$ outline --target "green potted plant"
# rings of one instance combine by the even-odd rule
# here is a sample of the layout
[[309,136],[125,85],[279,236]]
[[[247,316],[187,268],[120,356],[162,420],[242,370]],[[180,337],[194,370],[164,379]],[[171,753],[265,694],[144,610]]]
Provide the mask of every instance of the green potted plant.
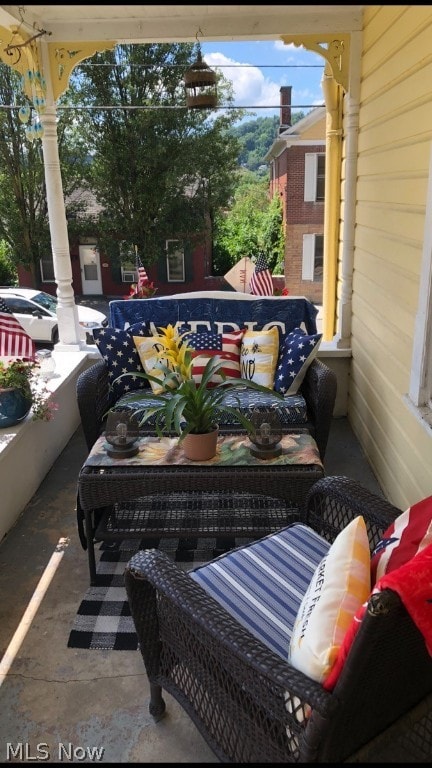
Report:
[[[216,454],[218,430],[218,419],[222,413],[229,413],[237,419],[248,433],[254,430],[254,425],[240,410],[240,399],[237,408],[224,403],[224,399],[227,389],[231,392],[237,389],[249,388],[261,392],[268,392],[267,388],[247,379],[239,378],[227,378],[223,370],[224,361],[218,356],[209,358],[206,364],[200,381],[196,382],[192,375],[192,350],[184,340],[182,335],[177,335],[172,326],[160,329],[163,348],[159,353],[160,362],[157,367],[162,374],[157,377],[147,373],[135,374],[155,383],[161,390],[158,394],[140,391],[140,398],[143,402],[147,399],[153,402],[140,418],[139,425],[143,426],[150,418],[155,417],[155,431],[160,437],[165,433],[176,433],[187,457],[202,460],[210,458]],[[197,435],[200,448],[196,449],[190,445]],[[200,450],[205,442],[210,442],[205,452]],[[211,382],[216,373],[220,380],[216,383]],[[282,395],[274,393],[278,398],[283,399]]]
[[22,421],[32,408],[32,419],[48,421],[52,418],[52,412],[56,407],[50,398],[50,394],[45,385],[38,378],[36,373],[40,366],[38,362],[17,359],[6,361],[0,360],[0,428],[12,426]]

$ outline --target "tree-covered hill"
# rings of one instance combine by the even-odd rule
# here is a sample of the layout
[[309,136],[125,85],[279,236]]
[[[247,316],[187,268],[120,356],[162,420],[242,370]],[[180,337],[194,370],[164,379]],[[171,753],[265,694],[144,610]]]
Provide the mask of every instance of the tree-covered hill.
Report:
[[[268,171],[268,166],[263,159],[278,135],[279,121],[278,115],[271,117],[263,117],[245,122],[231,128],[230,133],[240,141],[242,148],[239,157],[239,164],[243,167],[260,175],[265,175]],[[305,115],[300,112],[292,115],[293,124]]]
[[265,169],[261,169],[264,174],[267,172],[268,168],[263,159],[276,137],[279,123],[279,118],[275,116],[273,117],[265,117],[259,118],[245,122],[231,128],[230,133],[236,137],[240,142],[242,147],[239,157],[239,164],[247,169],[255,172],[259,170],[260,166],[265,165]]

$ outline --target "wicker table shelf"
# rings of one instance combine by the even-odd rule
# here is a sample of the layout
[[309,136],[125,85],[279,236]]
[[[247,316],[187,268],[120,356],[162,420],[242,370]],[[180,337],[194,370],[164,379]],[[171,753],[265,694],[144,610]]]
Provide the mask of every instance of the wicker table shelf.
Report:
[[[94,539],[107,540],[120,540],[126,538],[176,537],[180,536],[197,537],[220,535],[260,537],[289,523],[312,484],[324,474],[321,462],[305,464],[260,461],[249,464],[240,463],[249,460],[233,453],[234,464],[215,463],[211,460],[203,463],[184,461],[158,464],[149,463],[133,464],[131,460],[117,461],[104,459],[99,444],[81,469],[78,480],[77,509],[81,543],[87,549],[91,584],[97,584],[94,548]],[[228,441],[241,438],[224,435],[220,439],[225,449]],[[316,448],[313,438],[302,436],[302,445],[307,440],[309,446]]]
[[297,506],[289,505],[282,500],[266,496],[254,496],[250,494],[225,491],[219,493],[192,491],[147,496],[119,504],[115,504],[104,512],[98,524],[95,535],[97,539],[121,540],[127,537],[157,537],[252,536],[257,537],[288,524],[297,511]]

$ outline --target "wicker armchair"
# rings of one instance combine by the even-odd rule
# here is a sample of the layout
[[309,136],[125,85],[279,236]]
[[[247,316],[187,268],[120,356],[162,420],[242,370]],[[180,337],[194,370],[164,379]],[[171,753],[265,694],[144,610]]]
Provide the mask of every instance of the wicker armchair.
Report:
[[[302,428],[307,428],[316,441],[322,461],[324,457],[327,445],[336,396],[337,382],[335,373],[322,361],[315,359],[308,369],[300,390],[307,403],[308,422],[299,424]],[[101,360],[92,365],[81,373],[77,381],[77,400],[84,434],[89,452],[103,430],[105,413],[114,405],[109,389],[108,370],[105,362]]]
[[[430,761],[432,757],[432,662],[423,639],[395,592],[386,590],[370,599],[368,608],[336,687],[330,692],[295,669],[246,630],[198,584],[159,550],[139,551],[130,559],[125,572],[126,588],[151,689],[150,713],[158,720],[166,710],[161,688],[169,692],[185,709],[214,753],[222,762],[253,763],[278,762],[325,762]],[[318,481],[309,492],[301,520],[330,541],[357,515],[362,514],[366,521],[371,550],[377,544],[383,532],[401,510],[345,477],[330,477]]]

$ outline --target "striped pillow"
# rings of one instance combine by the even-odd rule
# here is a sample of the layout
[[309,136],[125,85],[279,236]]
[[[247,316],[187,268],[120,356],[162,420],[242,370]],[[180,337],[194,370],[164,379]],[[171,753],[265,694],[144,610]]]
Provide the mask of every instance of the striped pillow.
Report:
[[[244,331],[240,330],[228,333],[218,334],[207,331],[187,333],[184,337],[190,347],[194,349],[192,355],[193,359],[192,366],[192,376],[198,384],[201,380],[205,366],[209,359],[217,356],[222,359],[223,365],[221,369],[227,378],[240,378],[240,349]],[[216,373],[212,377],[209,387],[213,386],[222,381],[222,376]]]
[[317,567],[300,606],[294,626],[289,648],[288,659],[293,666],[317,682],[323,682],[329,673],[337,658],[340,646],[356,612],[366,600],[370,593],[370,557],[369,544],[365,522],[363,516],[358,516],[339,534]]

